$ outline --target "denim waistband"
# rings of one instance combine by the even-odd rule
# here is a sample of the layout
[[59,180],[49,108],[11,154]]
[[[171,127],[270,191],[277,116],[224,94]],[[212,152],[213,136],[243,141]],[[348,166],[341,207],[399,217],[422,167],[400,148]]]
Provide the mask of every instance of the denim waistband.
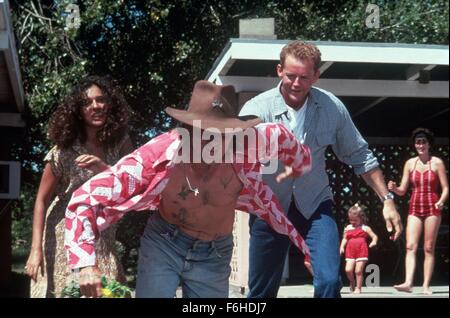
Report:
[[186,233],[176,225],[168,222],[160,215],[159,211],[153,211],[150,217],[148,226],[159,232],[162,235],[169,235],[172,239],[176,238],[178,242],[183,244],[186,248],[199,249],[221,247],[226,246],[233,243],[233,235],[231,234],[222,236],[214,240],[206,241],[195,238]]

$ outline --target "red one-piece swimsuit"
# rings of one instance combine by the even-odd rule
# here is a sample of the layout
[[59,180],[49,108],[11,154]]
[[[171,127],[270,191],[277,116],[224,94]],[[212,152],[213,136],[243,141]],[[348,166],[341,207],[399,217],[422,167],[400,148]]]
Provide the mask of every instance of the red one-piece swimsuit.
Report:
[[365,225],[361,225],[357,227],[350,227],[345,233],[347,240],[348,240],[346,246],[345,252],[345,256],[346,260],[354,260],[359,261],[368,260],[369,253],[368,250],[368,246],[367,241],[369,236],[365,230]]
[[435,204],[439,198],[438,192],[439,186],[439,179],[437,173],[431,170],[431,160],[429,161],[428,170],[421,172],[417,171],[416,168],[418,158],[414,165],[414,169],[410,173],[409,178],[413,189],[409,204],[409,215],[413,215],[419,217],[424,217],[436,215],[437,216],[441,214],[441,211],[435,207]]

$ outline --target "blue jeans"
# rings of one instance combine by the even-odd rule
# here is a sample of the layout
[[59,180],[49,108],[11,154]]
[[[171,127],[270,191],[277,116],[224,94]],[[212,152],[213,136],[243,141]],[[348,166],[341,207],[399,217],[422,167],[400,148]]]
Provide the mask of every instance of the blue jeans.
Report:
[[229,291],[229,276],[231,272],[230,264],[233,247],[233,238],[231,234],[212,241],[201,241],[181,232],[177,226],[169,223],[162,219],[159,213],[155,212],[150,216],[142,237],[139,253],[136,298],[175,298],[177,288],[181,283],[183,298],[227,298]]
[[[342,285],[340,277],[339,237],[336,222],[332,213],[332,201],[328,200],[321,203],[309,220],[305,219],[302,214],[298,211],[294,202],[292,202],[289,210],[288,217],[306,241],[311,253],[311,262],[314,274],[314,298],[339,298]],[[250,227],[249,274],[249,298],[272,298],[276,297],[279,289],[285,260],[290,244],[288,237],[274,232],[266,222],[251,214],[249,223]]]

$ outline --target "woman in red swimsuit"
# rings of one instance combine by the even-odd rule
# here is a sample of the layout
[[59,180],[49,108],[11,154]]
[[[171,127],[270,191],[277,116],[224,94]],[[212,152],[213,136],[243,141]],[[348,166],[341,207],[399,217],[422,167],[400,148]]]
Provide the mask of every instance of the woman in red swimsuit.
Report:
[[[430,154],[430,149],[433,144],[433,136],[432,132],[425,128],[418,128],[413,131],[412,136],[418,156],[410,159],[405,163],[403,174],[400,186],[397,186],[395,182],[389,181],[388,186],[389,190],[400,196],[406,195],[410,183],[413,191],[411,195],[406,232],[406,257],[405,261],[406,273],[406,277],[404,283],[393,287],[399,291],[408,292],[412,291],[414,273],[416,264],[416,255],[418,244],[423,230],[424,233],[424,271],[423,294],[431,294],[430,283],[434,266],[435,256],[435,245],[439,228],[441,221],[441,212],[448,197],[449,189],[445,165],[441,159]],[[441,193],[439,196],[439,188],[441,188]]]

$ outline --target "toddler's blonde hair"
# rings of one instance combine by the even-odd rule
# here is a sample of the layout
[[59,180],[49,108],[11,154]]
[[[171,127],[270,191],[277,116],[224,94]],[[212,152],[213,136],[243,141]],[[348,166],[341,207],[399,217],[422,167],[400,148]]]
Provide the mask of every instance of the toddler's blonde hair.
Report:
[[367,224],[368,219],[364,211],[361,206],[357,203],[354,204],[354,205],[350,207],[348,211],[348,215],[357,216],[361,218],[363,224]]

